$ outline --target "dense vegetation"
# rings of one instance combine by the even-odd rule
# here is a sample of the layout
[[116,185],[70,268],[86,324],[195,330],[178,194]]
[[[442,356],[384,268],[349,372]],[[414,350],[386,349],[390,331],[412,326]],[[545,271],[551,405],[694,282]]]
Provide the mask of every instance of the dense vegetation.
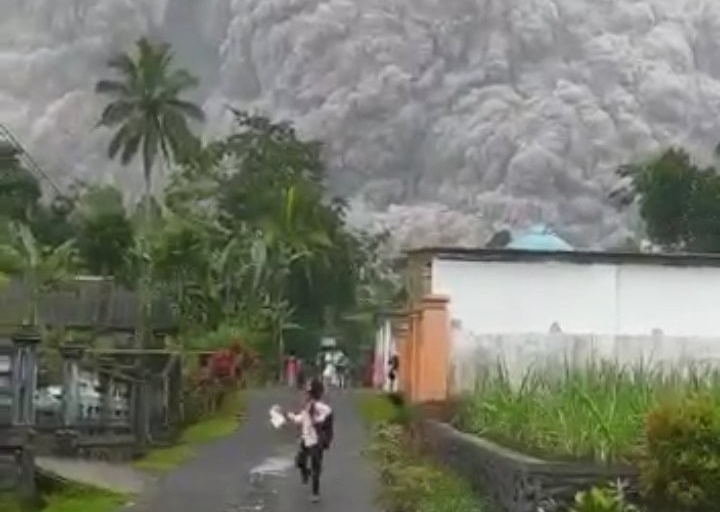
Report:
[[[347,204],[329,193],[319,142],[302,140],[291,125],[273,121],[263,116],[234,110],[235,127],[225,138],[203,141],[196,133],[203,119],[202,110],[183,97],[198,82],[189,72],[175,65],[170,47],[140,39],[133,50],[109,61],[111,78],[97,83],[95,90],[109,101],[99,116],[99,126],[112,131],[107,157],[116,158],[132,172],[139,161],[146,190],[136,205],[122,191],[110,185],[78,183],[60,195],[41,194],[42,184],[22,161],[22,154],[14,145],[0,145],[0,277],[19,276],[34,293],[25,320],[42,325],[37,306],[38,296],[63,280],[80,273],[108,276],[138,292],[142,308],[137,344],[152,343],[146,331],[153,297],[170,301],[180,320],[185,344],[204,347],[227,346],[234,340],[254,347],[259,354],[272,358],[289,347],[300,353],[314,348],[321,334],[332,333],[356,342],[368,337],[374,307],[393,300],[399,288],[391,270],[380,257],[381,237],[351,230],[345,223]],[[161,161],[168,170],[162,193],[153,194]]]
[[[557,369],[529,371],[520,382],[512,382],[502,370],[480,381],[477,392],[462,399],[457,412],[456,423],[461,428],[520,451],[548,459],[630,465],[638,470],[643,503],[653,512],[709,512],[716,509],[720,476],[720,374],[715,370],[690,369],[674,371],[656,371],[647,367],[623,368],[609,362],[578,369]],[[577,511],[629,512],[637,509],[623,502],[622,495],[608,489],[596,489],[578,497]]]
[[576,369],[567,367],[553,370],[531,370],[525,374],[520,382],[512,382],[504,371],[490,373],[479,382],[477,391],[462,401],[457,420],[462,429],[490,438],[504,445],[547,458],[569,460],[590,460],[606,463],[635,461],[639,456],[644,434],[646,415],[667,400],[682,400],[701,392],[720,398],[720,372],[696,369],[689,376],[683,372],[672,373],[657,371],[647,367],[624,368],[609,362]]
[[720,176],[714,166],[702,167],[695,163],[689,154],[682,149],[672,148],[658,156],[643,162],[620,167],[618,174],[623,180],[622,186],[613,192],[612,196],[622,208],[632,205],[637,206],[649,240],[666,251],[720,252]]
[[423,454],[417,444],[413,442],[406,427],[413,414],[402,406],[392,402],[385,396],[372,393],[367,393],[360,396],[358,406],[362,417],[371,430],[372,438],[369,454],[375,461],[378,467],[381,486],[379,497],[383,510],[390,512],[483,512],[491,510],[479,497],[474,494],[468,483],[448,469],[437,464]]

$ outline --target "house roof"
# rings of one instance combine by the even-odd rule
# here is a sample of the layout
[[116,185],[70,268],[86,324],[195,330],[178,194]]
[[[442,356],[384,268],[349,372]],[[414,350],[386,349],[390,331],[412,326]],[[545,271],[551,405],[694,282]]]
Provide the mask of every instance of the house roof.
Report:
[[687,267],[720,267],[720,254],[668,253],[642,253],[591,251],[536,250],[501,248],[442,247],[426,247],[405,251],[408,257],[423,257],[447,260],[499,262],[560,262],[576,264],[619,264],[652,265]]
[[526,250],[535,251],[574,251],[573,247],[548,227],[542,224],[537,224],[518,236],[513,238],[507,246],[508,249]]
[[[138,306],[136,294],[108,280],[81,279],[61,284],[57,289],[43,295],[40,302],[40,319],[46,325],[56,327],[79,328],[90,328],[131,331],[137,327]],[[0,291],[0,326],[20,325],[29,301],[29,293],[20,280],[14,280]],[[155,301],[150,323],[153,329],[172,331],[177,325],[177,321],[169,304],[164,301]]]

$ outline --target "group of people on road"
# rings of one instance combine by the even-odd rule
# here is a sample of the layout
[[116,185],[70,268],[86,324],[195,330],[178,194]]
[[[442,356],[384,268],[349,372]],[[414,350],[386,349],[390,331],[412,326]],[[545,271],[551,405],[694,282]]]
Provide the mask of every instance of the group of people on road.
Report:
[[323,354],[323,371],[322,375],[325,385],[337,388],[345,388],[347,383],[347,377],[348,363],[347,358],[343,352],[339,350],[330,351]]
[[305,383],[308,379],[310,373],[314,373],[316,377],[322,381],[326,388],[332,387],[341,389],[347,386],[348,380],[349,362],[346,355],[340,350],[321,353],[318,357],[314,370],[292,352],[290,352],[285,361],[284,376],[284,382],[288,387],[300,389],[304,387]]

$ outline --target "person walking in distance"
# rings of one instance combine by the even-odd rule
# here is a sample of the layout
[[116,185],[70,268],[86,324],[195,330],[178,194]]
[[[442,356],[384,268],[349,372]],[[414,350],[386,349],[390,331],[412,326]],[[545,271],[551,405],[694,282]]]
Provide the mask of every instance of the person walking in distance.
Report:
[[333,437],[333,409],[323,401],[324,385],[320,380],[314,379],[309,384],[306,402],[301,411],[297,413],[289,412],[286,415],[289,420],[301,427],[299,447],[296,459],[296,464],[299,470],[304,484],[311,483],[312,502],[319,502],[320,492],[320,477],[322,472],[324,453],[331,445]]
[[348,365],[348,360],[344,353],[338,350],[335,357],[335,365],[337,373],[337,385],[340,389],[344,389],[346,386],[346,381]]
[[306,386],[307,377],[305,363],[302,359],[298,359],[297,381],[297,385],[298,389],[302,389]]
[[291,351],[286,359],[285,377],[287,386],[294,388],[297,384],[297,378],[299,362],[293,351]]
[[399,365],[399,358],[397,354],[393,354],[390,358],[388,363],[389,369],[388,375],[389,387],[389,392],[393,393],[397,391],[396,387],[396,383],[398,375]]
[[335,386],[337,378],[337,371],[331,354],[327,354],[325,358],[324,367],[322,371],[322,378],[325,386]]

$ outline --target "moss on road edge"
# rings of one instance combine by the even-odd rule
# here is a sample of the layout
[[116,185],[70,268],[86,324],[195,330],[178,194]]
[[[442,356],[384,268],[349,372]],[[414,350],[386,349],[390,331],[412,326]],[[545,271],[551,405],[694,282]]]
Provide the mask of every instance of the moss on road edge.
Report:
[[133,463],[134,468],[157,473],[163,473],[173,470],[191,459],[196,455],[198,447],[213,441],[229,436],[237,430],[244,417],[246,401],[246,395],[241,391],[232,396],[218,413],[210,417],[201,420],[183,431],[177,444],[169,447],[153,449],[145,456]]
[[371,430],[371,444],[368,451],[376,465],[380,479],[379,501],[387,512],[411,511],[416,512],[490,512],[490,508],[473,492],[468,483],[448,469],[441,466],[419,452],[408,437],[404,421],[410,417],[407,411],[403,411],[384,394],[364,390],[358,397],[358,408],[361,416]]

